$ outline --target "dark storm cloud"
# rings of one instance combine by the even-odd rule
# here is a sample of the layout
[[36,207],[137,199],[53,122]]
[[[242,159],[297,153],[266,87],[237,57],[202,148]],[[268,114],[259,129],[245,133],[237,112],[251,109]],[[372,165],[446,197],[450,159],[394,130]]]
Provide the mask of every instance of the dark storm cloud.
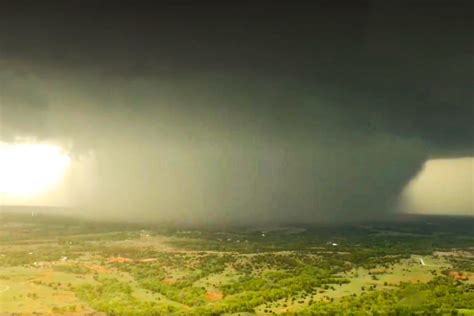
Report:
[[96,190],[89,194],[77,192],[78,203],[89,208],[109,210],[114,215],[134,213],[146,218],[167,219],[186,218],[192,221],[260,221],[347,220],[388,213],[399,193],[429,156],[472,155],[472,101],[470,87],[472,80],[472,14],[470,2],[406,2],[396,5],[378,2],[346,5],[330,2],[294,6],[272,5],[268,2],[196,5],[186,1],[173,1],[160,6],[144,2],[128,5],[105,1],[27,2],[2,2],[0,9],[0,66],[1,136],[3,140],[24,136],[65,142],[78,157],[93,150],[95,163],[90,179]]

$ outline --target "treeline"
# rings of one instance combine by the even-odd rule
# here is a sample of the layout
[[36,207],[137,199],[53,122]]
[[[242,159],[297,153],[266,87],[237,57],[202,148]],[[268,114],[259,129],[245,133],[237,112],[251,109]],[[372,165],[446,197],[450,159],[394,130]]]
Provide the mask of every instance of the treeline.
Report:
[[354,314],[361,315],[457,315],[459,309],[469,309],[474,310],[474,285],[460,282],[444,276],[439,276],[426,284],[420,283],[402,283],[398,288],[388,291],[377,291],[368,293],[364,293],[360,296],[348,296],[344,297],[338,302],[322,302],[312,305],[302,312],[296,313],[306,315],[350,315]]
[[118,281],[117,279],[105,279],[100,281],[100,285],[85,284],[75,288],[74,292],[79,298],[85,301],[93,308],[98,311],[104,312],[110,315],[141,315],[145,316],[162,315],[170,314],[178,311],[178,309],[174,306],[160,302],[146,301],[140,300],[132,295],[132,289],[130,285],[126,283]]
[[[211,274],[223,272],[227,264],[235,259],[231,256],[227,255],[206,255],[193,258],[180,254],[176,254],[158,258],[156,262],[148,263],[121,264],[115,266],[131,274],[142,288],[159,293],[171,300],[190,306],[198,306],[206,303],[206,290],[202,288],[193,286],[195,282]],[[190,271],[174,282],[165,282],[165,278],[167,274],[163,267],[184,269]]]
[[330,271],[310,266],[307,266],[298,273],[268,271],[257,277],[245,276],[232,283],[223,285],[221,289],[226,295],[222,301],[200,307],[196,309],[196,315],[220,315],[225,313],[248,312],[253,312],[256,307],[265,303],[274,302],[283,298],[288,298],[299,293],[310,295],[316,294],[317,289],[322,287],[329,288],[329,284],[336,285],[350,282],[349,280],[332,276]]

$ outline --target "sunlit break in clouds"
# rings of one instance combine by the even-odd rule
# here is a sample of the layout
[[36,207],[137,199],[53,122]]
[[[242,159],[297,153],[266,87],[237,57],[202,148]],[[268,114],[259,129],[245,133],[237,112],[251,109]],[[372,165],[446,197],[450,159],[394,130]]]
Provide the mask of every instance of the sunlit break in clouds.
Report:
[[62,152],[60,148],[52,145],[42,144],[12,144],[0,143],[0,193],[3,198],[20,198],[27,199],[50,189],[60,181],[70,164],[70,159],[68,155]]
[[401,196],[402,206],[402,211],[427,214],[451,214],[455,213],[461,215],[474,215],[474,158],[445,159],[436,159],[428,160],[420,172],[407,186]]

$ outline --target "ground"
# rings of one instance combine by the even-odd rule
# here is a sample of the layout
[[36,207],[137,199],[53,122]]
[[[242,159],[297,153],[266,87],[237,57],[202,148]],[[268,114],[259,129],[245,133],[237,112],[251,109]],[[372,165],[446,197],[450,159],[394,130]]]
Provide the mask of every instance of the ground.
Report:
[[[326,303],[330,303],[327,308],[354,308],[368,314],[379,307],[382,314],[390,310],[390,304],[375,297],[380,293],[388,300],[391,295],[396,295],[402,303],[399,307],[411,310],[428,309],[441,313],[447,312],[470,315],[474,313],[474,236],[470,228],[473,222],[470,218],[454,223],[441,218],[431,219],[428,226],[425,218],[396,224],[378,223],[348,226],[335,226],[301,225],[260,229],[233,228],[219,229],[204,227],[184,230],[179,227],[101,223],[44,215],[30,216],[15,214],[0,214],[0,314],[18,313],[73,314],[182,314],[238,314],[242,315],[299,314],[319,313]],[[426,302],[411,295],[422,292]]]

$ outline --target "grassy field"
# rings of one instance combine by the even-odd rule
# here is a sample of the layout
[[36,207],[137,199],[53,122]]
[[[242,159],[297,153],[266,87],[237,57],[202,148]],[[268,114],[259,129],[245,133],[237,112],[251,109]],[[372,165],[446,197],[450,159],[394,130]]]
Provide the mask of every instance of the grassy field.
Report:
[[387,268],[383,267],[377,267],[374,269],[367,269],[360,267],[341,273],[340,276],[350,279],[350,283],[343,284],[327,289],[323,289],[314,295],[310,295],[304,298],[300,295],[295,296],[279,300],[271,304],[262,304],[256,308],[256,315],[263,315],[275,313],[294,312],[299,312],[303,311],[310,301],[316,302],[321,301],[333,302],[345,296],[360,295],[373,289],[382,290],[389,290],[395,288],[402,282],[425,283],[430,281],[437,275],[441,274],[443,270],[450,269],[451,265],[444,259],[435,258],[432,256],[424,256],[423,258],[426,265],[421,265],[418,259],[421,257],[413,255],[410,259],[405,259],[398,263],[392,265]]
[[21,313],[34,311],[42,313],[51,312],[54,307],[66,308],[72,311],[93,311],[85,302],[81,302],[74,294],[71,290],[71,286],[75,286],[87,282],[94,282],[92,275],[79,276],[69,273],[58,272],[51,268],[20,267],[1,268],[0,273],[2,276],[1,284],[4,290],[0,295],[0,308],[1,312],[17,312]]
[[[370,308],[380,308],[380,314],[390,310],[389,301],[371,299],[377,295],[396,296],[404,305],[400,307],[413,310],[433,308],[434,313],[455,312],[468,315],[474,311],[474,237],[469,230],[459,231],[460,227],[441,227],[440,232],[423,231],[423,224],[410,222],[412,233],[404,224],[398,234],[395,227],[378,228],[377,224],[361,227],[296,227],[261,230],[230,229],[224,230],[204,229],[185,231],[178,228],[128,226],[124,227],[117,224],[78,222],[63,218],[32,218],[2,215],[0,235],[0,313],[90,314],[105,313],[124,315],[184,314],[207,315],[226,314],[230,315],[317,314],[326,303],[329,308],[354,308],[362,313],[371,314]],[[432,301],[431,293],[444,302],[439,306],[426,304],[418,306],[417,302]]]

